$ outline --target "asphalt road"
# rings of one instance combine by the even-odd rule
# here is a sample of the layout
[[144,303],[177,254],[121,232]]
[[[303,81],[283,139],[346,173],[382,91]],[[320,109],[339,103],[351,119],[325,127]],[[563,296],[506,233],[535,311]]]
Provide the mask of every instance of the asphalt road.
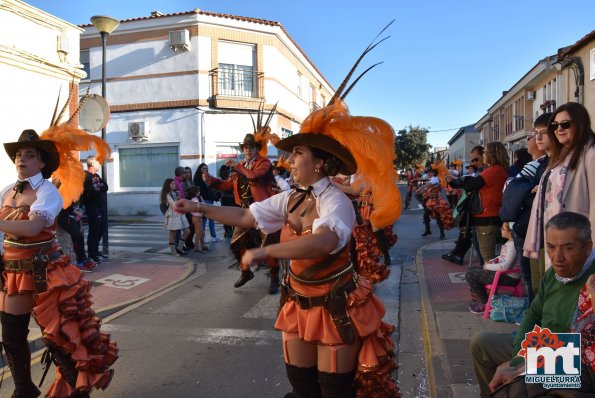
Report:
[[[125,397],[129,398],[194,397],[224,398],[237,397],[281,397],[291,389],[285,375],[280,332],[273,330],[279,295],[267,295],[268,282],[263,271],[256,272],[256,277],[244,287],[235,290],[232,285],[240,273],[226,268],[230,262],[224,242],[220,242],[210,256],[197,259],[198,272],[176,288],[163,292],[146,303],[131,308],[123,314],[105,319],[103,328],[111,333],[120,348],[120,357],[114,367],[116,375],[107,391],[93,392],[92,397]],[[398,326],[394,335],[399,364],[398,379],[403,397],[428,397],[426,372],[424,365],[420,313],[419,289],[415,267],[415,255],[418,247],[436,240],[438,233],[432,238],[422,238],[421,210],[405,210],[395,226],[399,239],[391,251],[393,259],[390,278],[377,286],[376,293],[384,301],[387,311],[385,320]],[[34,380],[40,380],[41,370],[39,364],[33,366]],[[0,395],[11,390],[12,380],[6,380]]]

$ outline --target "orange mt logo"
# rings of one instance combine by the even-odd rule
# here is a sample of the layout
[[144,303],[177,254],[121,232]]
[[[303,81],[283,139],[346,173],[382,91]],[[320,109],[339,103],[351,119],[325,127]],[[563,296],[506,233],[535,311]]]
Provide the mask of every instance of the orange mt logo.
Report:
[[580,376],[581,372],[580,357],[580,333],[553,333],[549,328],[541,328],[536,325],[532,331],[525,334],[525,338],[522,343],[518,355],[525,358],[525,379],[527,383],[542,383],[545,388],[580,388]]

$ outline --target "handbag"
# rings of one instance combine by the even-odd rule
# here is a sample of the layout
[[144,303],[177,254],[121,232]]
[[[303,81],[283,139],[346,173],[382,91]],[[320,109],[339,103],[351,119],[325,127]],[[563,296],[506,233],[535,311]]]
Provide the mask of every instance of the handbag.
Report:
[[470,214],[475,215],[483,213],[483,209],[482,205],[481,196],[479,191],[475,191],[477,192],[474,192],[469,195],[469,199],[468,206]]
[[495,321],[500,322],[508,322],[512,323],[521,321],[529,305],[528,297],[518,297],[507,295],[499,295],[495,294],[492,298],[491,303],[490,318]]

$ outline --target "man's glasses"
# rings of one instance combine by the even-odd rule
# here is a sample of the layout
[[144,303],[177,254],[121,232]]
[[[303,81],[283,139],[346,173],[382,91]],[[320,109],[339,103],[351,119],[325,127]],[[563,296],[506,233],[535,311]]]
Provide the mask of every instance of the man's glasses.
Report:
[[554,130],[553,131],[559,130],[558,129],[560,126],[562,130],[566,130],[567,129],[572,125],[572,121],[570,120],[565,120],[560,122],[553,121],[555,122],[550,123],[550,127]]
[[534,132],[530,133],[530,134],[526,136],[527,141],[531,141],[530,140],[535,138],[536,135],[535,132]]
[[471,161],[472,163],[477,162],[481,159],[478,158],[475,158],[471,159]]

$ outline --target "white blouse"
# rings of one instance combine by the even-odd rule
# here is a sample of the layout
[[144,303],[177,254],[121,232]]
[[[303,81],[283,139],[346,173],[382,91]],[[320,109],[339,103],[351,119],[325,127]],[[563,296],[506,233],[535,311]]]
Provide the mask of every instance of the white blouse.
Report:
[[[53,225],[56,218],[63,206],[63,200],[57,188],[49,181],[43,178],[41,172],[26,179],[28,181],[32,188],[36,190],[36,199],[30,207],[30,211],[29,214],[37,214],[46,220],[45,227],[49,227]],[[12,191],[15,183],[11,183],[0,192],[0,197],[3,202],[7,194]]]
[[[339,239],[337,246],[331,253],[332,254],[343,248],[348,242],[355,224],[355,211],[349,198],[331,183],[327,176],[312,185],[312,192],[315,199],[319,217],[312,224],[312,234],[319,228],[325,226],[335,232]],[[266,233],[272,233],[278,231],[285,225],[288,211],[288,201],[290,194],[295,191],[294,190],[284,191],[260,202],[254,202],[249,208],[251,213],[256,220],[258,228]]]

